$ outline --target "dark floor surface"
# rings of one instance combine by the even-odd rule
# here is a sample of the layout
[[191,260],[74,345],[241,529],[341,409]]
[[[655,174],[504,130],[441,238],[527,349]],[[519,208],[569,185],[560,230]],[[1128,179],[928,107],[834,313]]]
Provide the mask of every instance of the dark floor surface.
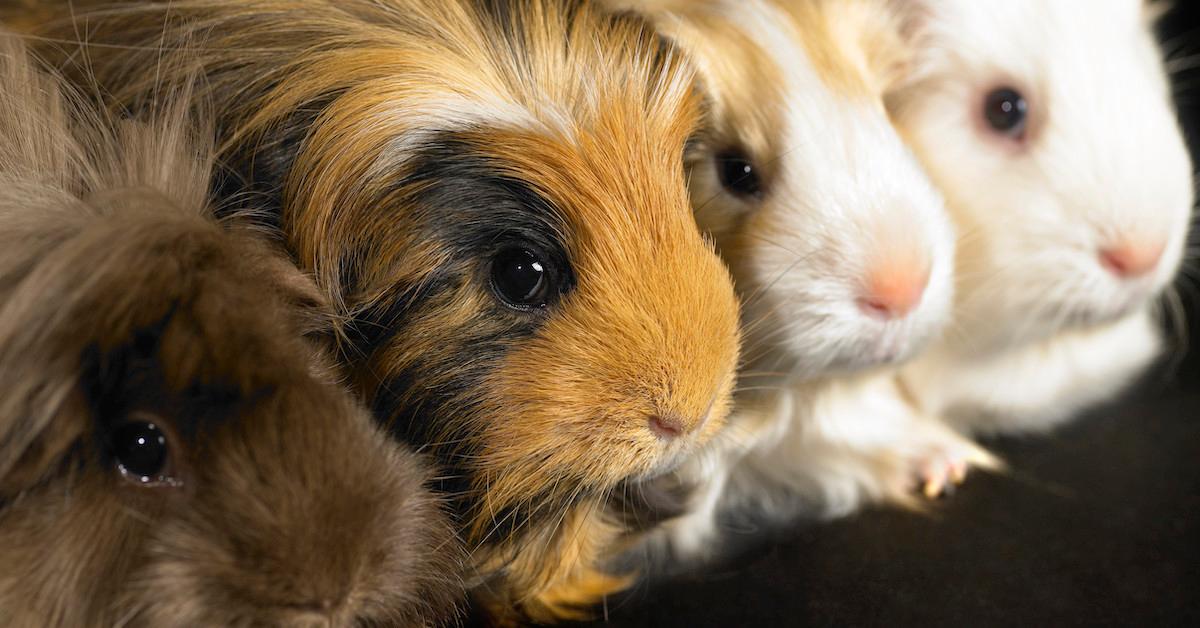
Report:
[[928,515],[880,510],[831,524],[812,525],[720,572],[675,580],[609,603],[607,626],[901,626],[1070,625],[1200,626],[1200,388],[1194,384],[1200,376],[1193,367],[1185,375],[1194,385],[1165,389],[1154,383],[1119,405],[1099,410],[1053,438],[996,443],[1014,471],[1006,476],[973,476],[957,494]]
[[[1123,401],[1095,411],[1053,437],[991,443],[1008,461],[1013,472],[1004,476],[972,476],[961,490],[929,516],[881,510],[827,525],[810,525],[720,571],[641,588],[623,600],[609,600],[608,619],[595,625],[612,627],[839,626],[1101,626],[1200,626],[1200,357],[1200,315],[1194,298],[1190,299],[1192,351],[1174,351],[1178,364],[1157,374]],[[1200,54],[1200,1],[1182,0],[1162,28],[1167,44]],[[1182,118],[1194,149],[1200,134],[1200,71],[1175,76]],[[1192,296],[1200,289],[1193,280],[1181,286]]]

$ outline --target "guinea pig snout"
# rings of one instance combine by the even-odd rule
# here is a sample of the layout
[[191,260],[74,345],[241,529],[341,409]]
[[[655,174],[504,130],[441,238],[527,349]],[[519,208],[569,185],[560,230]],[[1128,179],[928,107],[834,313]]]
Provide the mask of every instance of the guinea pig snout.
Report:
[[681,436],[690,430],[684,421],[676,415],[670,414],[655,414],[650,417],[649,422],[650,431],[663,440],[672,440]]
[[703,413],[694,417],[690,417],[682,413],[670,411],[657,412],[651,415],[648,421],[649,429],[655,436],[664,441],[670,441],[693,434],[698,431],[706,422],[711,412],[713,403],[710,403],[708,409]]
[[1118,278],[1128,280],[1136,279],[1150,274],[1158,267],[1166,247],[1164,240],[1152,238],[1135,240],[1129,239],[1120,241],[1114,245],[1100,248],[1098,255],[1101,265],[1109,272]]
[[[423,587],[427,559],[432,566],[444,556],[441,513],[424,495],[425,470],[417,458],[395,445],[372,425],[368,415],[352,413],[347,405],[324,403],[321,398],[300,393],[238,432],[230,428],[229,439],[254,444],[253,451],[233,456],[203,479],[203,485],[223,487],[201,495],[204,502],[196,528],[222,531],[216,549],[225,558],[216,564],[180,563],[210,589],[221,592],[224,599],[241,602],[228,609],[213,608],[209,615],[253,618],[267,625],[308,626],[347,626],[380,614],[408,612],[412,595]],[[190,556],[198,553],[189,548],[197,534],[172,534],[173,555]]]
[[858,307],[865,313],[873,317],[887,320],[904,318],[919,306],[930,278],[930,265],[926,262],[914,260],[906,260],[888,264],[878,264],[867,272],[863,282],[862,291],[857,300]]

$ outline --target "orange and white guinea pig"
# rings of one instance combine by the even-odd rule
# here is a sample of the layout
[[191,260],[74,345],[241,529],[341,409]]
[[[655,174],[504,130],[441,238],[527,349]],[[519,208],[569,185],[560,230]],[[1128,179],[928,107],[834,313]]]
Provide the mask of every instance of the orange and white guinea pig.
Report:
[[454,495],[463,537],[473,552],[473,592],[498,617],[544,621],[573,616],[629,580],[597,568],[622,531],[603,503],[625,480],[661,474],[720,430],[729,409],[739,347],[738,304],[728,272],[693,220],[682,163],[685,146],[701,121],[703,104],[690,67],[650,26],[579,0],[265,0],[195,0],[182,2],[125,3],[89,12],[75,5],[78,28],[88,33],[83,58],[105,92],[136,112],[155,84],[176,81],[198,67],[221,126],[222,159],[232,167],[221,192],[266,198],[289,249],[345,318],[342,361],[356,388],[394,435],[433,454],[448,471],[442,489]]
[[912,412],[894,378],[897,368],[941,332],[952,298],[953,233],[941,198],[888,119],[882,95],[904,67],[906,52],[899,21],[885,2],[868,0],[618,1],[617,5],[648,14],[664,33],[692,55],[711,97],[711,126],[688,154],[692,197],[700,225],[713,234],[743,296],[746,352],[735,411],[726,433],[671,478],[685,491],[692,490],[685,515],[667,522],[654,534],[668,543],[676,558],[696,558],[712,548],[722,512],[753,510],[778,524],[800,513],[834,516],[848,513],[869,500],[914,504],[913,487],[923,477],[936,490],[945,479],[950,461],[965,457],[990,466],[994,458],[945,426]]
[[318,290],[272,244],[212,220],[207,200],[211,162],[183,116],[175,114],[145,124],[112,126],[62,93],[56,80],[34,71],[14,37],[0,35],[0,388],[0,626],[273,626],[436,625],[454,617],[455,602],[462,598],[461,557],[444,504],[429,489],[430,474],[417,456],[388,437],[346,390],[326,377],[331,367],[305,335],[329,324]]
[[1151,26],[1165,4],[1133,0],[1101,0],[1084,5],[1068,0],[1018,0],[1000,3],[918,0],[906,4],[913,57],[909,75],[888,97],[895,120],[945,195],[960,238],[952,332],[904,372],[903,382],[921,409],[968,433],[1042,433],[1064,422],[1086,406],[1115,396],[1163,350],[1155,303],[1180,268],[1193,200],[1192,168],[1173,109],[1168,82]]

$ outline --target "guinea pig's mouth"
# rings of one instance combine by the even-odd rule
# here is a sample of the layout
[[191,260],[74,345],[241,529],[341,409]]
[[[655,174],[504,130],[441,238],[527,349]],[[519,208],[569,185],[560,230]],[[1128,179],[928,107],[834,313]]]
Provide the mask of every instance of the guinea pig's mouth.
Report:
[[669,474],[678,469],[695,449],[691,442],[673,443],[666,446],[665,450],[662,454],[647,470],[632,475],[625,480],[632,482],[644,482],[653,480]]
[[1045,309],[1040,317],[1049,324],[1060,329],[1067,329],[1091,327],[1113,323],[1130,315],[1149,300],[1145,296],[1129,294],[1107,301],[1096,301],[1085,303],[1067,303]]
[[909,324],[891,324],[887,326],[871,330],[857,337],[847,340],[842,348],[830,362],[825,370],[826,374],[852,374],[880,367],[903,363],[912,357],[918,347],[923,345],[926,335]]

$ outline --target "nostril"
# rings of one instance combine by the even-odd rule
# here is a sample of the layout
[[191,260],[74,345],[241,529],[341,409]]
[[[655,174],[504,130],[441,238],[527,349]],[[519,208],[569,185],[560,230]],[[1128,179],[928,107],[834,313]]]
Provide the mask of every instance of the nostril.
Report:
[[892,304],[886,301],[880,299],[869,297],[863,297],[858,300],[858,304],[861,309],[868,314],[876,317],[888,319],[899,317],[903,313],[898,313]]
[[649,420],[649,425],[651,432],[661,439],[668,440],[676,439],[684,434],[686,430],[682,420],[670,415],[654,415]]
[[1107,270],[1118,277],[1125,278],[1134,278],[1147,274],[1156,268],[1161,258],[1165,247],[1163,243],[1140,244],[1128,243],[1123,243],[1116,246],[1099,250],[1099,255],[1101,263]]
[[929,281],[929,272],[927,268],[891,268],[873,271],[866,280],[864,294],[858,298],[858,306],[867,314],[877,318],[892,319],[904,317],[918,306]]

